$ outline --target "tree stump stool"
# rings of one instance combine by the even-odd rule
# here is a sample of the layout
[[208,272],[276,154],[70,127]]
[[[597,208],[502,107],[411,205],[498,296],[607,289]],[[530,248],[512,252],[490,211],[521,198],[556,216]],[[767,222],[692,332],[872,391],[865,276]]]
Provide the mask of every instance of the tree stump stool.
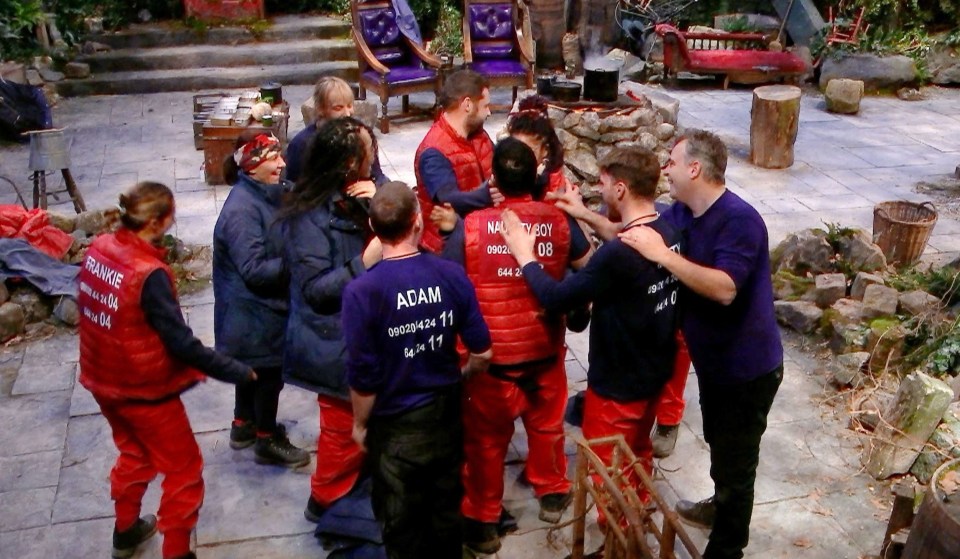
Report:
[[750,159],[753,164],[763,168],[780,169],[790,167],[794,161],[794,145],[798,131],[801,91],[798,87],[786,85],[773,85],[754,88],[751,112],[750,145]]

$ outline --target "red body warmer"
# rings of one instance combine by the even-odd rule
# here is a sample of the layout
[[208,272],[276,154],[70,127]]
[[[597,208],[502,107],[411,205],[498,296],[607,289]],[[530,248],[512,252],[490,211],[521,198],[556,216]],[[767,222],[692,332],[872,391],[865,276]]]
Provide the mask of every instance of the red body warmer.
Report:
[[501,222],[500,217],[503,207],[509,207],[517,213],[523,223],[532,228],[536,236],[535,253],[537,260],[551,277],[558,280],[562,278],[569,260],[570,232],[565,214],[554,206],[540,202],[508,200],[500,207],[471,212],[465,219],[466,271],[475,288],[482,313],[489,327],[493,343],[493,363],[499,365],[514,365],[544,359],[557,354],[564,341],[564,324],[561,316],[550,316],[543,310],[523,279],[519,266],[507,248],[500,232]]
[[157,400],[179,393],[205,377],[200,372],[176,361],[168,354],[158,334],[147,322],[140,303],[142,288],[149,274],[161,268],[173,279],[172,271],[162,260],[165,251],[154,247],[128,230],[121,228],[116,234],[102,235],[95,240],[86,255],[79,275],[80,349],[81,384],[97,396],[121,400]]
[[456,177],[458,190],[465,192],[476,189],[492,175],[493,143],[486,132],[482,129],[465,139],[454,130],[442,115],[435,121],[419,146],[415,158],[415,169],[418,186],[416,190],[424,219],[425,228],[421,244],[430,251],[438,253],[443,245],[436,226],[430,221],[429,216],[434,204],[427,190],[423,185],[419,163],[422,154],[426,149],[434,148],[441,152],[450,162]]

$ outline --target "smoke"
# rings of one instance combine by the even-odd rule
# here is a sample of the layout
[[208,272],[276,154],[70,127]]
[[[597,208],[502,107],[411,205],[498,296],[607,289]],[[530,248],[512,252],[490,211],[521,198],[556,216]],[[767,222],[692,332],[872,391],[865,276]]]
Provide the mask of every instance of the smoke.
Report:
[[599,32],[590,33],[590,38],[586,47],[583,67],[588,70],[594,70],[598,69],[605,70],[618,70],[621,68],[623,61],[609,58],[606,55],[609,48],[601,44]]

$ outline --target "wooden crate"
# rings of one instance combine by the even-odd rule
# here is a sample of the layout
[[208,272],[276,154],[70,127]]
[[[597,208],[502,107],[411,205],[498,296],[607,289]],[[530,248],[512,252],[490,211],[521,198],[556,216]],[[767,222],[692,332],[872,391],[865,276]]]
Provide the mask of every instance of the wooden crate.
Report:
[[270,131],[281,141],[281,145],[286,147],[287,141],[287,130],[289,115],[289,106],[286,101],[274,109],[275,118],[272,126],[266,127],[256,124],[218,126],[207,121],[203,126],[204,170],[207,184],[214,185],[225,183],[223,175],[223,162],[228,155],[234,153],[236,140],[242,132],[248,128]]

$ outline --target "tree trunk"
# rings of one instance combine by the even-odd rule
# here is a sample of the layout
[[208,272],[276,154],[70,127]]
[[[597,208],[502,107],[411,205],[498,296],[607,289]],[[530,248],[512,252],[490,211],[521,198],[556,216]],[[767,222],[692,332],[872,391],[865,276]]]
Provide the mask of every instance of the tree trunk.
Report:
[[538,69],[558,69],[563,67],[562,50],[562,38],[567,29],[565,13],[565,0],[529,0],[528,4],[530,9],[531,25],[536,43],[536,65]]
[[616,45],[620,36],[620,32],[616,19],[616,8],[617,2],[613,0],[575,0],[581,2],[579,22],[576,29],[580,38],[580,43],[585,53],[585,58],[597,57],[605,55],[608,49]]
[[751,116],[750,141],[751,148],[750,157],[752,163],[763,168],[780,169],[790,167],[794,161],[794,145],[798,131],[801,91],[798,87],[783,85],[757,87],[753,93]]

